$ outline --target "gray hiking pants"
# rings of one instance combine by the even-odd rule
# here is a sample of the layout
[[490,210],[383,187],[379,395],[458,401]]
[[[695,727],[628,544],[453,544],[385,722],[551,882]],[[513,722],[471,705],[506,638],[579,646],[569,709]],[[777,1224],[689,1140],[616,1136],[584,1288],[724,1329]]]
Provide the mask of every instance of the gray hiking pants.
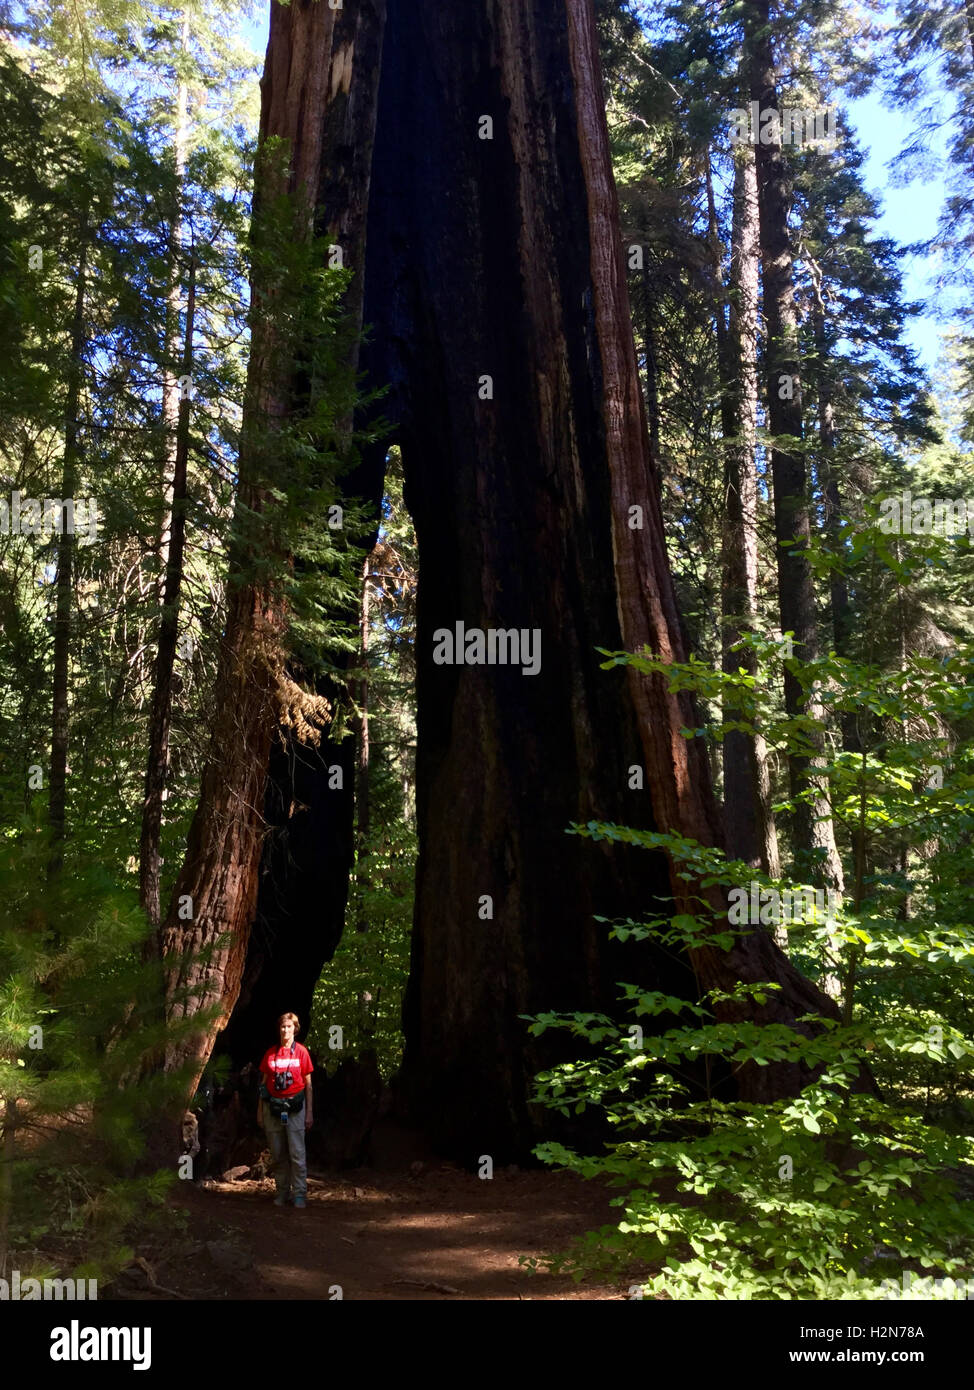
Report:
[[271,1157],[278,1196],[306,1196],[307,1184],[305,1110],[289,1116],[287,1126],[283,1125],[280,1118],[272,1115],[269,1107],[265,1102],[264,1113],[264,1126]]

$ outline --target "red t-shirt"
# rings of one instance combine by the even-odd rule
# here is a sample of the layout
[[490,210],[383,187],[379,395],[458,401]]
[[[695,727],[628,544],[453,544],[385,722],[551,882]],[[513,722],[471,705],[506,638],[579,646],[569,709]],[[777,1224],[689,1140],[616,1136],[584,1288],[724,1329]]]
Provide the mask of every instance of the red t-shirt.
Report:
[[279,1046],[268,1049],[259,1067],[269,1094],[272,1098],[284,1098],[294,1096],[304,1089],[306,1079],[314,1070],[309,1052],[302,1043],[296,1042],[289,1047]]

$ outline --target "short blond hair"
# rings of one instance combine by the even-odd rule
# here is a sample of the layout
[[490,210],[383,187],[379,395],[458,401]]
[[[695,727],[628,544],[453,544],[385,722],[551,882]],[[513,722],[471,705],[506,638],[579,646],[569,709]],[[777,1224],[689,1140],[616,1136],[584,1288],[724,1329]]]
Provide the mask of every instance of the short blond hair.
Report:
[[294,1023],[296,1033],[300,1031],[300,1021],[297,1015],[292,1012],[288,1012],[281,1015],[277,1021],[278,1028],[286,1022],[291,1021]]

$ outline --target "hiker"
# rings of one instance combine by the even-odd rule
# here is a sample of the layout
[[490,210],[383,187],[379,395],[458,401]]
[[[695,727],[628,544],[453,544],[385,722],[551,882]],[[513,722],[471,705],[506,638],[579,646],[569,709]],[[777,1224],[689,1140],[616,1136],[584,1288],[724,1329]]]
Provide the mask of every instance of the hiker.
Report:
[[307,1180],[305,1133],[313,1124],[313,1101],[311,1075],[314,1069],[310,1055],[304,1045],[294,1040],[301,1024],[295,1013],[284,1013],[278,1020],[279,1043],[277,1047],[268,1049],[260,1065],[262,1079],[258,1107],[258,1124],[264,1127],[271,1155],[277,1190],[273,1205],[284,1207],[292,1194],[295,1208],[306,1208]]

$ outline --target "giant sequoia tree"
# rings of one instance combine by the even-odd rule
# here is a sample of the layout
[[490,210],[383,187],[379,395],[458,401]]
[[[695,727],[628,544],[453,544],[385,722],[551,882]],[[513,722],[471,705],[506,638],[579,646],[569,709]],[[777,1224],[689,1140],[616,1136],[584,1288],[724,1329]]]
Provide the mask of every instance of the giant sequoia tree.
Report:
[[[671,695],[663,677],[602,670],[598,648],[650,651],[667,662],[684,656],[636,367],[591,0],[515,0],[501,8],[483,0],[460,9],[425,0],[390,0],[378,67],[381,5],[345,6],[343,40],[320,0],[273,7],[261,129],[291,142],[291,192],[317,205],[316,223],[331,225],[335,196],[368,211],[364,281],[369,383],[392,388],[383,406],[400,444],[421,559],[417,646],[419,859],[414,944],[405,1013],[404,1087],[409,1108],[441,1145],[466,1155],[523,1153],[539,1131],[528,1101],[531,1074],[553,1056],[528,1038],[520,1015],[539,1009],[611,1009],[618,978],[639,978],[679,990],[692,969],[704,986],[771,978],[783,985],[769,1016],[790,1020],[826,1003],[760,932],[728,955],[706,947],[682,965],[645,950],[621,966],[622,946],[608,948],[595,914],[640,916],[670,895],[686,906],[691,890],[660,857],[569,838],[568,825],[593,820],[643,825],[714,844],[721,835],[702,745],[680,733],[696,721],[687,697]],[[204,915],[182,939],[189,946],[229,926],[232,944],[211,969],[208,997],[234,1004],[254,906],[260,841],[254,810],[266,781],[273,704],[239,678],[222,686],[238,720],[245,709],[255,718],[247,771],[237,745],[212,762],[180,892],[194,879]],[[536,633],[542,660],[534,675],[510,665],[437,661],[437,634],[458,626]],[[378,81],[375,153],[369,170],[367,121],[335,139],[335,94],[367,116]],[[310,988],[321,924],[296,922],[309,947],[292,973],[292,988]],[[251,399],[281,367],[261,346],[256,319]],[[794,1081],[767,1068],[742,1082],[757,1097]],[[219,857],[222,836],[235,822],[232,875]],[[230,610],[243,641],[257,610]],[[310,837],[303,872],[310,875],[323,845]],[[338,874],[323,887],[344,904]],[[179,944],[171,912],[168,948]],[[369,18],[367,43],[354,29]]]

